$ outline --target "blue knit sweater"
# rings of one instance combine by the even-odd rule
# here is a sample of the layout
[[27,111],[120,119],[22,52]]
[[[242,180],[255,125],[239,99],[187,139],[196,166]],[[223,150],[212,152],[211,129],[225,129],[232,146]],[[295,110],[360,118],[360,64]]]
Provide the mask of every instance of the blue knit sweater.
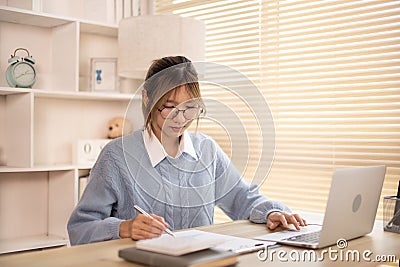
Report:
[[68,229],[70,241],[72,245],[115,239],[119,238],[119,227],[121,222],[136,217],[137,211],[132,207],[136,204],[148,212],[162,216],[173,230],[213,224],[214,205],[219,206],[232,220],[247,219],[257,223],[265,223],[267,214],[273,211],[291,211],[280,202],[270,200],[259,194],[255,185],[248,184],[240,175],[222,149],[209,137],[198,133],[189,135],[192,141],[194,149],[198,157],[195,158],[184,152],[176,158],[166,157],[153,168],[144,143],[142,134],[143,130],[138,130],[127,136],[112,141],[105,146],[91,171],[89,182],[78,204],[74,210],[68,222]]

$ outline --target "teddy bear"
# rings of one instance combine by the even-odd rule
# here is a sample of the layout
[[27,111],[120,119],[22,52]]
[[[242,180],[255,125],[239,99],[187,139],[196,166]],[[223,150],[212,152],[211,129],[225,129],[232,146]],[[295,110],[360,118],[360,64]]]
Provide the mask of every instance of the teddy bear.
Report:
[[125,119],[122,117],[114,117],[108,121],[108,127],[107,138],[112,139],[114,139],[120,137],[125,134],[130,133],[131,129],[131,124],[129,120]]

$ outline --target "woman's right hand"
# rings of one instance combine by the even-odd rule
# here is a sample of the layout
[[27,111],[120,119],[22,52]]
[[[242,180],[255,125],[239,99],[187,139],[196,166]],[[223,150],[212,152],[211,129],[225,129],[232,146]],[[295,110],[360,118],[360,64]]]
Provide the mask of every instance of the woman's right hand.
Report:
[[164,232],[168,225],[163,218],[154,214],[151,214],[152,218],[149,217],[142,214],[139,214],[134,218],[130,220],[124,221],[120,224],[120,238],[127,238],[129,237],[135,240],[141,240],[158,237]]

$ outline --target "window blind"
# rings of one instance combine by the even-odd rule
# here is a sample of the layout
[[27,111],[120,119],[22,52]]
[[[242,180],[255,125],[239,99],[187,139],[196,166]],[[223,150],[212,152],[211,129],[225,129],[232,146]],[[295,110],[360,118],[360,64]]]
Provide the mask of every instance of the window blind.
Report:
[[[172,13],[204,20],[206,27],[206,61],[228,65],[246,75],[259,89],[270,106],[275,125],[275,156],[270,173],[259,190],[268,197],[281,200],[295,210],[324,212],[332,174],[335,169],[344,167],[386,164],[387,170],[382,195],[395,195],[397,182],[400,178],[400,2],[375,0],[323,1],[290,1],[276,0],[254,1],[184,1],[158,0],[156,4],[156,13],[161,14]],[[255,119],[237,98],[226,91],[204,85],[202,95],[219,98],[239,114],[248,132],[248,145],[253,153],[249,157],[244,176],[250,181],[259,163],[260,147],[260,133]],[[215,138],[224,150],[230,155],[234,132],[226,133],[223,126],[211,121],[203,121],[201,130]],[[216,211],[216,222],[227,220],[220,212]],[[382,219],[382,202],[379,207],[377,218]]]
[[[156,14],[174,14],[191,17],[202,20],[205,24],[206,30],[206,61],[223,65],[238,71],[238,73],[231,73],[223,67],[213,66],[205,79],[218,80],[224,81],[234,91],[246,91],[247,79],[254,83],[259,82],[260,68],[260,7],[259,1],[242,1],[238,0],[232,1],[156,1]],[[235,94],[217,85],[213,86],[207,83],[201,83],[203,98],[213,99],[217,102],[221,102],[228,106],[239,117],[247,132],[244,142],[235,145],[243,146],[244,151],[249,147],[258,148],[258,127],[254,122],[254,117],[250,114],[245,102],[241,101]],[[235,129],[228,132],[226,128],[231,125],[232,112],[227,109],[220,109],[220,115],[225,118],[223,122],[208,120],[202,120],[198,130],[214,138],[226,153],[232,157],[232,141],[237,136],[241,135],[242,128]],[[244,171],[244,177],[252,177],[260,152],[257,148],[252,154]],[[216,224],[230,219],[216,207],[214,220]],[[240,78],[240,74],[244,74],[246,79]],[[245,159],[239,159],[242,163]],[[244,153],[244,157],[249,156]],[[209,112],[211,108],[207,107]]]
[[[318,211],[324,210],[333,170],[338,168],[355,166],[378,165],[387,165],[387,172],[382,195],[394,195],[397,182],[400,178],[400,1],[262,1],[261,22],[261,53],[262,79],[261,86],[271,106],[276,127],[276,155],[273,167],[263,192],[272,197],[286,200],[287,204],[295,209]],[[377,216],[382,219],[382,204]]]

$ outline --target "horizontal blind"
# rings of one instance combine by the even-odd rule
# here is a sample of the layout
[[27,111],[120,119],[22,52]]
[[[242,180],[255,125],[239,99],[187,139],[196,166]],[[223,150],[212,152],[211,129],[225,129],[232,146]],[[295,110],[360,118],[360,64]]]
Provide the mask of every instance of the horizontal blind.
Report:
[[[335,168],[356,166],[377,165],[388,165],[382,195],[394,195],[397,182],[400,178],[400,1],[332,1],[291,1],[267,0],[262,2],[262,86],[272,110],[276,127],[276,156],[272,170],[262,192],[274,198],[285,200],[290,207],[297,209],[324,212],[332,174]],[[382,203],[377,218],[382,219]]]
[[[244,74],[261,89],[271,109],[274,118],[276,147],[274,163],[266,181],[261,188],[262,193],[272,198],[281,200],[294,209],[323,212],[327,198],[332,173],[336,168],[367,165],[384,164],[388,167],[382,195],[393,195],[400,175],[400,90],[399,67],[400,55],[399,8],[400,2],[394,1],[190,1],[156,0],[156,10],[158,14],[177,14],[201,19],[206,24],[206,60],[230,66]],[[220,88],[202,84],[203,96],[218,99],[233,108],[246,127],[248,139],[246,144],[252,151],[244,176],[251,181],[258,163],[260,152],[260,135],[255,118],[249,114],[249,109],[232,94]],[[213,137],[231,157],[232,132],[227,133],[223,125],[210,121],[202,121],[200,130]],[[215,222],[225,221],[227,217],[217,210]],[[242,90],[240,83],[231,77],[231,86]],[[214,75],[222,77],[227,74],[216,69]],[[382,219],[382,204],[377,216]]]
[[[229,119],[233,117],[229,109],[221,110],[224,121],[203,120],[198,130],[214,138],[226,153],[232,157],[232,153],[236,153],[235,158],[242,162],[246,160],[247,164],[242,176],[251,177],[256,167],[260,151],[257,151],[259,139],[259,128],[254,122],[254,118],[245,102],[240,99],[241,94],[245,94],[249,82],[259,83],[260,63],[260,35],[259,24],[260,8],[259,1],[224,0],[220,1],[166,1],[156,1],[156,14],[176,14],[201,20],[205,23],[206,31],[206,61],[219,64],[235,69],[236,73],[230,73],[228,69],[218,66],[210,67],[204,80],[218,80],[224,82],[234,93],[218,85],[201,84],[203,97],[213,99],[217,102],[221,102],[228,107],[238,116],[246,131],[247,140],[243,140],[243,143],[233,144],[241,150],[250,147],[254,148],[251,154],[238,155],[238,149],[232,151],[232,140],[243,132],[243,128],[227,129],[233,122]],[[214,219],[215,223],[227,221],[228,217],[217,208]],[[239,92],[239,96],[234,94]]]

